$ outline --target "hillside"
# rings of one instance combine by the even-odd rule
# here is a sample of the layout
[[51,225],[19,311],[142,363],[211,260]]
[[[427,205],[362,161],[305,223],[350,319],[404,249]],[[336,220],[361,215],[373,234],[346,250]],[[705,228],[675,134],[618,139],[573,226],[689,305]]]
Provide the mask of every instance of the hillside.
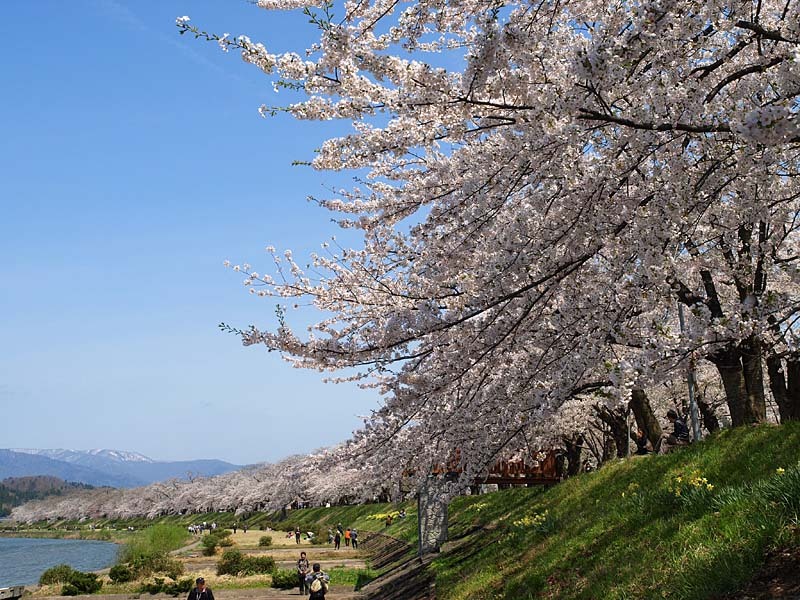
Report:
[[48,475],[98,486],[125,488],[135,487],[175,478],[184,480],[190,476],[213,476],[234,471],[242,467],[219,460],[157,461],[137,453],[112,450],[97,450],[81,451],[58,449],[0,449],[0,478],[25,476]]
[[[455,499],[450,505],[450,541],[427,569],[436,580],[436,596],[441,600],[552,598],[586,599],[609,598],[645,598],[708,599],[738,590],[760,570],[770,549],[792,550],[799,545],[798,520],[800,505],[800,422],[777,427],[765,426],[727,430],[699,444],[667,456],[636,457],[611,463],[597,472],[580,475],[548,490],[524,488]],[[346,509],[316,509],[295,511],[285,523],[340,520],[373,528],[382,522],[366,518],[366,506]],[[412,517],[381,531],[413,542],[416,522]],[[388,510],[380,505],[372,513]]]
[[34,477],[27,477],[9,478],[0,480],[0,517],[8,515],[11,508],[32,500],[40,499],[53,495],[60,495],[79,490],[92,488],[88,484],[68,482],[58,478],[49,476],[36,476]]

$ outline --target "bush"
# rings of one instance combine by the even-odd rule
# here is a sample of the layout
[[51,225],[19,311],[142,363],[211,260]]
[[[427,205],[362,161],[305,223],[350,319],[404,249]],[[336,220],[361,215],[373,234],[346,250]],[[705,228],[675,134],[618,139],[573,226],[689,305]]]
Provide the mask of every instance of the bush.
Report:
[[61,595],[64,596],[76,596],[80,593],[76,586],[68,583],[62,586]]
[[181,548],[186,542],[189,536],[188,532],[181,526],[165,524],[157,524],[135,533],[126,544],[120,556],[120,562],[127,563],[132,563],[139,558],[147,558],[155,556],[163,556],[174,550]]
[[68,581],[62,588],[62,595],[92,594],[99,591],[102,587],[103,583],[95,573],[84,573],[73,569],[70,575]]
[[66,564],[61,564],[48,569],[40,576],[39,583],[41,585],[45,585],[61,583],[65,583],[69,581],[69,578],[73,571],[72,567]]
[[152,595],[157,594],[161,592],[164,585],[164,578],[155,578],[153,582],[146,582],[141,585],[139,589],[139,593],[148,593]]
[[259,539],[258,546],[261,547],[268,547],[272,545],[272,537],[270,536],[264,535],[266,536],[261,536]]
[[124,583],[132,581],[134,577],[133,571],[126,565],[119,564],[112,567],[109,572],[109,577],[113,583]]
[[162,572],[172,579],[177,581],[180,576],[184,574],[184,564],[180,561],[176,559],[168,558],[164,560]]
[[235,576],[244,570],[244,556],[239,550],[226,550],[217,564],[217,575],[231,574]]
[[203,555],[208,556],[213,556],[216,552],[217,546],[226,547],[234,546],[234,542],[230,537],[232,533],[230,530],[222,529],[220,530],[216,530],[204,536],[201,541],[201,545],[203,546]]
[[160,554],[139,556],[131,562],[130,567],[133,573],[134,577],[145,577],[157,573],[162,573],[168,575],[171,579],[176,579],[184,573],[184,566],[180,561],[169,556]]
[[205,556],[213,556],[216,552],[217,546],[219,541],[218,538],[209,535],[204,537],[201,541],[202,548],[202,554]]
[[275,588],[284,589],[292,589],[298,585],[298,576],[296,571],[288,569],[275,569],[272,574],[272,581],[271,586]]
[[193,580],[190,578],[185,578],[168,584],[164,584],[162,591],[166,594],[176,597],[179,595],[188,593],[192,588],[194,584]]
[[163,593],[175,597],[182,594],[188,593],[193,588],[193,582],[191,578],[186,578],[166,583],[164,578],[156,578],[151,582],[143,583],[139,588],[139,593],[148,593],[153,595]]
[[243,555],[239,550],[233,549],[231,550],[226,550],[217,564],[217,575],[229,574],[234,576],[270,573],[275,569],[275,560],[270,556],[249,556]]
[[272,573],[275,568],[275,560],[270,556],[250,556],[245,558],[246,571],[245,574],[265,574]]

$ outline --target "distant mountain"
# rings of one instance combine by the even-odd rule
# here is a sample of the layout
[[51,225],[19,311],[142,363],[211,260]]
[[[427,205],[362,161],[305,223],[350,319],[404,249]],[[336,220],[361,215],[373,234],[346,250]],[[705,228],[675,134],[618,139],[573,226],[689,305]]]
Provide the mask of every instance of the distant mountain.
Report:
[[129,476],[104,472],[83,466],[52,459],[47,457],[4,449],[0,449],[0,478],[50,475],[68,481],[84,483],[96,486],[127,487],[132,487],[139,484],[132,481]]
[[103,449],[96,449],[84,451],[79,451],[63,449],[23,449],[13,448],[12,451],[43,456],[56,460],[60,460],[71,463],[92,467],[99,465],[106,465],[109,463],[138,462],[151,463],[156,462],[140,453]]
[[26,502],[43,498],[54,495],[62,496],[72,492],[92,488],[93,486],[87,484],[67,482],[59,478],[48,476],[36,476],[32,477],[13,477],[0,480],[0,517],[8,515],[13,507],[18,506]]
[[29,475],[51,475],[70,481],[80,482],[98,486],[135,487],[169,479],[186,479],[190,477],[219,475],[240,469],[241,467],[221,460],[157,461],[138,453],[104,449],[83,451],[60,449],[15,449],[0,451],[0,478]]

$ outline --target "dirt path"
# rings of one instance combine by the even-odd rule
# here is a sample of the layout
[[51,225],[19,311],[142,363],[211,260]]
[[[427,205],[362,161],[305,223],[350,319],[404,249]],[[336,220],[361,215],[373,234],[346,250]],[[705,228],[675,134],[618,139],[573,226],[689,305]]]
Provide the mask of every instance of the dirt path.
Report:
[[[301,597],[297,589],[289,590],[279,590],[266,587],[258,588],[231,590],[214,590],[214,595],[217,600],[280,600],[293,597]],[[342,586],[332,585],[325,600],[359,600],[365,598],[363,594],[353,591],[351,586]],[[84,600],[132,600],[140,598],[140,594],[95,594],[93,595],[80,595],[73,598]],[[175,600],[170,596],[162,594],[149,595],[141,596],[155,600]],[[64,600],[63,596],[39,596],[36,600]]]

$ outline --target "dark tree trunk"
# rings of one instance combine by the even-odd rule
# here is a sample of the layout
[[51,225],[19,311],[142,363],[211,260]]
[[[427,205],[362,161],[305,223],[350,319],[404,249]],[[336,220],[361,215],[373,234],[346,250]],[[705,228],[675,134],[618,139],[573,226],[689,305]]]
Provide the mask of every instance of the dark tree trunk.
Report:
[[616,456],[621,459],[627,455],[630,441],[630,435],[625,414],[623,410],[612,410],[605,406],[596,404],[594,407],[595,412],[599,419],[609,427],[611,436],[616,447]]
[[571,477],[580,473],[581,467],[581,457],[583,442],[583,436],[579,433],[574,433],[570,436],[561,436],[565,446],[565,455],[567,459],[567,477]]
[[751,337],[741,344],[741,352],[746,394],[743,410],[744,424],[766,422],[766,405],[764,389],[762,354],[762,343],[757,337]]
[[783,366],[783,361],[779,356],[772,354],[767,357],[767,367],[770,389],[778,407],[781,423],[793,420],[800,420],[800,362],[794,354],[787,359],[785,372]]
[[566,475],[566,466],[567,458],[564,452],[559,451],[556,456],[555,462],[555,466],[556,476],[560,479],[564,479]]
[[770,390],[775,401],[778,406],[781,422],[786,422],[789,411],[788,392],[786,379],[781,358],[775,354],[771,354],[766,360]]
[[714,433],[720,429],[719,421],[717,418],[711,405],[706,402],[700,397],[698,395],[698,408],[702,419],[703,425],[709,433]]
[[617,446],[613,437],[609,433],[604,433],[603,442],[603,449],[602,460],[600,464],[599,462],[598,468],[603,464],[608,461],[614,458],[618,457],[617,452]]
[[653,411],[648,398],[644,390],[640,388],[633,388],[631,398],[630,407],[634,415],[638,429],[642,431],[650,442],[653,448],[655,448],[663,433],[660,425]]
[[752,339],[742,345],[742,352],[734,348],[729,348],[713,353],[708,358],[717,368],[723,383],[733,426],[762,422],[766,419],[766,404],[764,394],[761,355],[761,346],[759,342]]
[[787,360],[787,372],[788,376],[787,393],[787,420],[800,420],[800,354],[794,352]]

